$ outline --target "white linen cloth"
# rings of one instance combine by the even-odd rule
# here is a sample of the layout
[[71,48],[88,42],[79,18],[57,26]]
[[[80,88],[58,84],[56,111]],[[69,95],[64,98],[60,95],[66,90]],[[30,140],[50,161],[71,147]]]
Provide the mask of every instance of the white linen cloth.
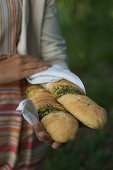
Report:
[[[23,116],[27,122],[31,124],[32,125],[34,124],[32,123],[36,120],[40,120],[39,119],[38,115],[37,110],[33,102],[31,101],[33,100],[27,99],[26,99],[21,102],[20,103],[17,109],[15,110],[20,111],[21,111]],[[33,115],[37,115],[37,117],[35,116]]]
[[84,86],[82,82],[78,76],[77,76],[68,69],[66,69],[62,68],[62,66],[55,64],[54,65],[53,64],[51,68],[50,66],[47,70],[44,71],[33,75],[28,78],[27,79],[28,82],[32,84],[38,84],[50,82],[54,82],[59,80],[62,79],[66,79],[79,87],[86,93],[85,90]]
[[[38,84],[45,83],[49,84],[48,83],[57,81],[63,79],[65,79],[71,82],[81,88],[85,93],[86,95],[86,92],[83,84],[79,77],[77,76],[69,70],[67,69],[65,69],[60,66],[56,64],[54,64],[54,66],[53,64],[51,68],[50,66],[47,70],[44,71],[33,75],[28,78],[27,77],[27,81],[31,84]],[[18,108],[16,109],[22,111],[22,113],[25,119],[32,125],[34,120],[35,120],[40,117],[37,116],[37,118],[33,115],[38,115],[37,110],[35,106],[31,100],[30,99],[26,99],[24,100],[20,103]]]

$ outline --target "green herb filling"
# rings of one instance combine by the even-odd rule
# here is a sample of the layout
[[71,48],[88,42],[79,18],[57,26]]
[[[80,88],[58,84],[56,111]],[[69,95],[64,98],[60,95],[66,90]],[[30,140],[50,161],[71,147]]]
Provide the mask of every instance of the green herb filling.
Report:
[[84,95],[84,94],[74,87],[70,85],[58,85],[54,87],[53,87],[52,91],[51,91],[54,97],[57,99],[61,97],[66,94],[75,94]]
[[61,111],[66,112],[64,108],[60,107],[47,104],[45,105],[42,107],[41,107],[37,110],[39,115],[39,120],[40,120],[44,117],[50,113]]

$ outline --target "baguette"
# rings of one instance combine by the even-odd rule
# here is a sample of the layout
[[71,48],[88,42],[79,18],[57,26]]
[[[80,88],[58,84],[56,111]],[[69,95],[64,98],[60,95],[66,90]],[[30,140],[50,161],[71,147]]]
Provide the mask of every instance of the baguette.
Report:
[[[78,130],[78,126],[79,128],[78,122],[71,114],[67,113],[67,112],[62,105],[57,102],[55,98],[54,99],[51,93],[50,93],[45,89],[39,85],[29,85],[27,88],[26,92],[27,94],[27,98],[31,99],[34,103],[37,109],[37,113],[39,114],[39,119],[41,123],[46,130],[54,141],[64,143],[70,140],[72,140],[76,137]],[[36,114],[35,116],[37,116]]]
[[45,83],[41,85],[48,90],[50,92],[51,92],[58,102],[63,105],[65,109],[69,111],[73,116],[85,125],[93,129],[102,129],[105,125],[107,121],[107,115],[106,110],[93,101],[93,100],[86,96],[84,92],[79,87],[68,81],[64,79],[61,79],[60,81],[49,83]]

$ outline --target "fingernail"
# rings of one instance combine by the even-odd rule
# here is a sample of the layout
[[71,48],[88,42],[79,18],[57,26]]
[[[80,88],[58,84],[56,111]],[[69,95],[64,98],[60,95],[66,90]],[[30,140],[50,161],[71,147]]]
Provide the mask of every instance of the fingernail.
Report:
[[34,127],[37,127],[38,123],[37,121],[34,121],[33,124]]
[[53,65],[49,63],[48,64],[49,67]]
[[41,132],[43,131],[39,132],[39,136],[42,137],[43,137],[43,132]]
[[35,123],[33,123],[33,128],[37,129],[35,128],[37,128],[37,124]]
[[44,66],[43,69],[48,69],[48,66]]
[[52,146],[53,149],[57,149],[57,147],[55,143],[53,143]]

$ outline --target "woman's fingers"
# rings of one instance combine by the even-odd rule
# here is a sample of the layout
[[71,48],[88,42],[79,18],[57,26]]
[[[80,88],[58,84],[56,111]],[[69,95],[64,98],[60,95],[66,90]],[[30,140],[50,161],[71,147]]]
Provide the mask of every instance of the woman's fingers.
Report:
[[22,60],[23,61],[17,61],[21,63],[20,67],[21,65],[21,70],[23,74],[23,78],[25,78],[32,75],[33,74],[41,72],[47,69],[52,65],[48,63],[36,58],[37,57],[27,56],[21,56]]
[[44,131],[43,131],[39,133],[38,136],[39,139],[49,145],[52,145],[53,141],[49,135],[49,134]]
[[47,69],[50,65],[50,64],[34,57],[27,55],[20,55],[17,54],[13,55],[6,59],[6,58],[2,61],[0,63],[0,84],[3,83],[8,83],[23,79],[28,77],[36,73],[42,72],[43,71]]
[[43,71],[49,68],[47,66],[43,66],[45,67],[34,69],[28,70],[24,70],[22,74],[23,74],[22,79],[25,78],[26,78],[32,75]]
[[49,63],[37,58],[33,56],[27,55],[19,55],[17,54],[13,56],[9,59],[12,60],[13,60],[19,65],[21,65],[21,68],[24,69],[29,69],[36,68],[44,66],[50,66],[50,64]]
[[47,68],[51,66],[50,64],[45,62],[41,62],[35,61],[36,62],[32,61],[24,64],[23,64],[21,68],[22,68],[22,70],[36,69],[42,68],[46,66]]
[[50,145],[54,142],[53,141],[50,137],[48,133],[46,132],[45,131],[42,126],[40,122],[38,121],[36,121],[33,126],[34,129],[39,140],[49,145]]
[[44,129],[39,121],[38,120],[34,122],[33,127],[36,132],[37,133],[38,133],[44,130]]
[[65,145],[66,143],[53,142],[52,147],[53,149],[57,149]]
[[23,65],[24,64],[34,62],[40,62],[41,60],[35,57],[31,56],[20,56],[20,59]]
[[43,128],[40,122],[38,121],[36,121],[33,125],[33,127],[35,131],[38,138],[38,140],[42,141],[43,142],[48,145],[52,145],[50,146],[54,149],[57,149],[65,145],[67,143],[61,143],[53,141],[50,136]]
[[35,64],[37,62],[41,64],[42,62],[42,66],[44,64],[48,64],[48,63],[40,59],[39,59],[36,57],[28,55],[18,55],[18,54],[14,56],[14,58],[19,60],[21,63],[22,64],[28,64],[29,62],[29,64],[34,62]]

